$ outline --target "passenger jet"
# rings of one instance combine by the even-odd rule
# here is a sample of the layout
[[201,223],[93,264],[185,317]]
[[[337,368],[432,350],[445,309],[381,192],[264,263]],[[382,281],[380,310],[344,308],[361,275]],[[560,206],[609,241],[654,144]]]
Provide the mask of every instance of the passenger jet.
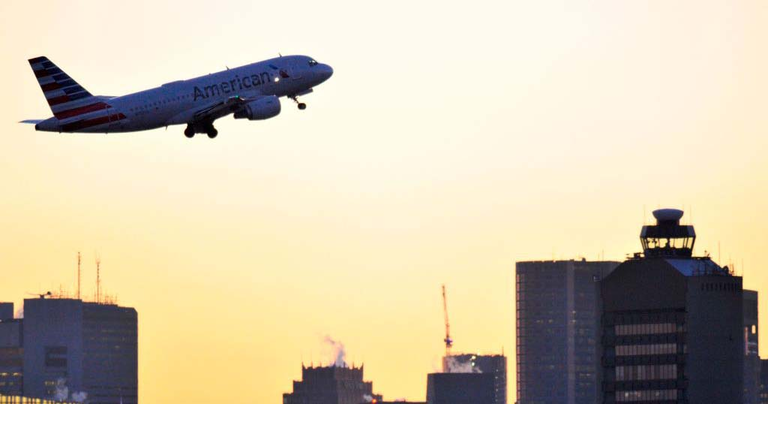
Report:
[[54,116],[45,120],[25,120],[21,123],[34,124],[37,131],[76,133],[112,133],[141,131],[176,125],[187,124],[184,135],[190,138],[201,132],[214,139],[219,132],[213,126],[214,120],[233,114],[235,119],[264,120],[277,116],[281,111],[280,97],[286,97],[297,103],[298,109],[305,110],[306,104],[297,99],[312,92],[313,88],[331,77],[334,69],[307,56],[281,56],[276,58],[191,79],[171,82],[156,88],[117,97],[93,96],[46,57],[32,58],[29,62]]

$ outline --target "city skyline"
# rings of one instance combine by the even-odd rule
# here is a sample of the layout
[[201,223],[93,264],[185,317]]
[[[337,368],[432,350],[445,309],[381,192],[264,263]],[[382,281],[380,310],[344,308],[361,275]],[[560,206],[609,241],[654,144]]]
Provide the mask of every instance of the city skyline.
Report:
[[[103,289],[139,312],[139,400],[143,402],[278,402],[301,372],[298,364],[322,357],[322,336],[329,335],[345,343],[352,361],[366,364],[366,377],[386,399],[423,400],[427,373],[439,370],[444,336],[440,285],[450,288],[451,329],[456,351],[515,355],[514,268],[517,261],[555,259],[620,260],[641,249],[637,234],[657,207],[682,208],[699,235],[694,252],[744,273],[744,289],[759,291],[761,316],[767,316],[768,273],[761,248],[766,242],[768,139],[762,105],[768,94],[768,65],[761,51],[768,11],[748,2],[703,5],[697,2],[604,5],[482,2],[471,8],[397,2],[371,10],[364,5],[299,3],[307,12],[286,23],[260,19],[280,7],[234,0],[216,8],[194,0],[185,8],[145,1],[105,8],[95,1],[2,4],[0,8],[6,104],[2,104],[0,176],[0,223],[6,246],[0,249],[0,299],[18,304],[30,294],[76,284],[76,252],[83,252],[83,291],[92,292],[95,280],[94,258],[100,256]],[[274,56],[278,53],[309,53],[334,65],[335,75],[315,94],[306,96],[306,112],[284,103],[283,115],[260,125],[224,119],[228,132],[214,140],[187,140],[176,130],[88,137],[37,133],[16,121],[50,115],[26,59],[45,54],[95,94],[121,94]],[[203,31],[192,25],[204,9],[212,23],[226,23],[227,32]],[[257,25],[236,25],[231,12]],[[509,379],[508,402],[515,400],[515,381]]]

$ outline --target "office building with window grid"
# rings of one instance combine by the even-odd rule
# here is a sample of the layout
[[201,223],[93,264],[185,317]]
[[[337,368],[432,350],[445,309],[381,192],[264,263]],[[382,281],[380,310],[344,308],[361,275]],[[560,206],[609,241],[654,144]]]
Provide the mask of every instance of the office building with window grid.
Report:
[[611,272],[620,263],[607,261],[568,260],[564,261],[533,261],[516,263],[516,327],[517,403],[595,403],[599,400],[598,381],[599,364],[598,347],[599,318],[597,282]]

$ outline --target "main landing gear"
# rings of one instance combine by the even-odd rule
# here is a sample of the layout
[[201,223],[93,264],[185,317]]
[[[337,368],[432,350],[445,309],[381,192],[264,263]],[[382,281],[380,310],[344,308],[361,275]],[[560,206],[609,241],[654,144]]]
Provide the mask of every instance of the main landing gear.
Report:
[[184,131],[184,135],[189,138],[193,138],[197,133],[205,133],[211,139],[215,138],[218,134],[218,132],[215,128],[211,122],[206,124],[188,124],[186,129]]
[[306,108],[306,104],[302,102],[299,101],[297,96],[289,96],[289,98],[296,102],[299,110],[305,110]]
[[218,132],[214,127],[212,123],[205,125],[204,128],[205,132],[209,138],[213,139],[214,137],[215,139],[218,134]]

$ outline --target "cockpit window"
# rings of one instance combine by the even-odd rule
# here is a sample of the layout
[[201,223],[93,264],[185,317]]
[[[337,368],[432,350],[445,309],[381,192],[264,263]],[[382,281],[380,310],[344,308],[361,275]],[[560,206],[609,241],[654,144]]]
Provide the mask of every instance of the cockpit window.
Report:
[[319,63],[313,59],[310,59],[308,62],[309,66],[312,67],[317,65]]

